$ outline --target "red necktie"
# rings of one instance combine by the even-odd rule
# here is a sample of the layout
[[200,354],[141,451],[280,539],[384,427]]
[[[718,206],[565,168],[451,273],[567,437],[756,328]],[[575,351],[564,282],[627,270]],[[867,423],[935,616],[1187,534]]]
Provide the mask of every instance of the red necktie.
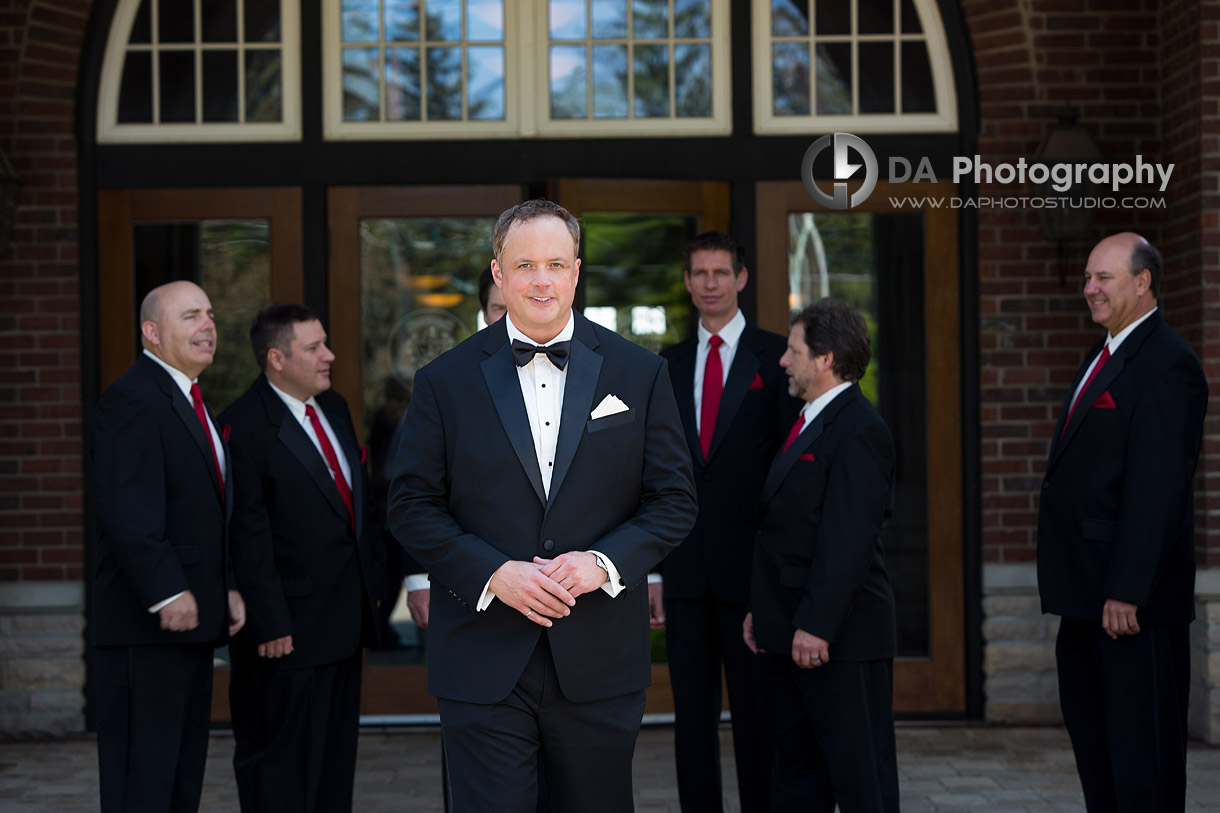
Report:
[[1080,389],[1069,410],[1068,416],[1064,423],[1060,438],[1063,436],[1075,410],[1081,399],[1099,372],[1110,357],[1108,343],[1103,349],[1097,361],[1084,384]]
[[323,454],[334,477],[335,484],[352,520],[353,527],[355,531],[355,523],[352,495],[334,450],[313,406],[306,403],[305,410],[311,422],[322,449]]
[[718,335],[712,335],[709,340],[709,347],[704,374],[701,405],[700,434],[700,444],[705,460],[708,456],[723,390],[723,369],[718,347],[724,343]]
[[781,454],[785,453],[799,435],[804,425],[804,412],[802,410],[791,429],[784,444]]
[[220,468],[210,425],[204,405],[200,388],[197,383],[191,383],[190,391],[195,412],[202,426],[210,447],[215,468],[217,472],[222,500],[224,499],[224,479]]

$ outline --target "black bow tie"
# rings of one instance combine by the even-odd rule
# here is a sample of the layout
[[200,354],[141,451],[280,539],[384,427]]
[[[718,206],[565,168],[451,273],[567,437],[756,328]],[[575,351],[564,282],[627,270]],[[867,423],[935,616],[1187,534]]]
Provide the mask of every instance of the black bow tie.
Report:
[[565,368],[569,356],[571,341],[556,342],[547,346],[539,346],[519,340],[514,339],[511,344],[514,357],[517,366],[522,367],[531,362],[537,354],[541,353],[545,354],[553,365],[561,371]]

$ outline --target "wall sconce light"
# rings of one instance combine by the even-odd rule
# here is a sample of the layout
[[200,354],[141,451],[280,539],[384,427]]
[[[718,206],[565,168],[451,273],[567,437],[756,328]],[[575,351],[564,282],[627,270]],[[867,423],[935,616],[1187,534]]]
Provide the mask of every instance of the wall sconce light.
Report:
[[1077,122],[1078,110],[1067,106],[1060,115],[1058,122],[1048,130],[1032,163],[1046,165],[1049,176],[1046,181],[1034,185],[1039,197],[1067,198],[1067,205],[1052,207],[1043,206],[1039,211],[1040,228],[1044,238],[1058,243],[1061,283],[1064,279],[1065,245],[1067,241],[1086,239],[1090,236],[1096,213],[1095,207],[1087,204],[1097,195],[1098,186],[1085,175],[1076,183],[1074,176],[1068,190],[1058,189],[1054,185],[1064,186],[1063,181],[1054,178],[1056,165],[1088,165],[1101,162],[1104,157],[1084,126]]
[[12,166],[4,152],[0,148],[0,255],[4,254],[8,247],[9,239],[15,219],[20,185]]

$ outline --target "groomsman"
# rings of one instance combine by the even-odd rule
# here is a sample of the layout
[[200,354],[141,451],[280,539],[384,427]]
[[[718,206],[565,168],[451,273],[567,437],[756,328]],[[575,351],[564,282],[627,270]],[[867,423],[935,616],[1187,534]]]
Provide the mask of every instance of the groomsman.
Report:
[[119,813],[195,810],[199,806],[207,752],[213,675],[213,650],[242,628],[246,612],[232,578],[225,525],[233,495],[227,446],[203,400],[197,378],[213,361],[217,336],[211,303],[205,292],[191,281],[177,281],[153,289],[140,306],[142,354],[133,366],[101,395],[93,419],[92,448],[99,525],[92,593],[91,634],[94,647],[101,811]]
[[836,805],[846,813],[897,813],[899,800],[892,704],[892,680],[896,643],[894,597],[884,568],[881,538],[894,484],[895,453],[889,429],[858,387],[872,355],[866,320],[848,304],[825,298],[796,314],[781,364],[788,373],[790,393],[806,402],[767,476],[762,495],[763,515],[756,543],[750,609],[742,629],[749,648],[769,653],[771,699],[775,707],[777,753],[772,784],[773,811],[833,811]]
[[231,534],[237,578],[247,597],[250,617],[246,632],[233,641],[230,701],[235,739],[234,766],[242,811],[351,811],[356,757],[363,647],[376,644],[376,601],[382,595],[383,549],[365,474],[363,456],[345,399],[330,390],[331,353],[321,321],[307,307],[291,304],[271,304],[259,312],[250,330],[252,348],[263,373],[220,417],[231,439],[236,486]]
[[785,338],[748,324],[738,305],[738,295],[749,279],[742,248],[726,233],[711,230],[695,237],[686,247],[685,285],[700,316],[696,336],[664,351],[693,465],[700,513],[690,534],[663,562],[663,581],[650,588],[654,619],[664,623],[675,712],[675,753],[680,804],[686,813],[709,813],[722,810],[719,725],[722,702],[722,669],[728,689],[740,802],[743,813],[768,810],[772,747],[765,714],[765,660],[751,655],[741,638],[764,478],[800,403],[787,393],[787,379],[778,363],[786,348]]

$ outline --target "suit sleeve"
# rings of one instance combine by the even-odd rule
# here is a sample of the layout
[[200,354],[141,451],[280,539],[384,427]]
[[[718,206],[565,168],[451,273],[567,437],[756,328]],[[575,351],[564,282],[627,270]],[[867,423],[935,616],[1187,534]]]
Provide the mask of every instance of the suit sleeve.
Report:
[[94,420],[94,461],[96,477],[98,517],[103,531],[130,586],[144,607],[150,607],[190,588],[171,540],[167,538],[164,448],[158,421],[145,403],[124,393],[111,391],[99,401]]
[[619,571],[623,583],[629,587],[644,579],[670,551],[683,541],[693,526],[697,513],[697,501],[693,481],[692,466],[666,363],[662,360],[654,380],[647,409],[639,507],[632,517],[589,547],[608,556]]
[[396,470],[389,492],[387,524],[397,540],[431,576],[451,589],[473,610],[488,580],[509,557],[476,535],[466,532],[449,511],[450,481],[445,423],[442,409],[426,370],[416,373],[414,393],[393,452]]
[[891,439],[884,425],[869,425],[854,431],[844,439],[834,458],[828,477],[820,523],[817,529],[810,573],[794,618],[794,626],[833,643],[869,573],[877,537],[882,527],[893,475],[894,453]]
[[1202,424],[1207,404],[1207,385],[1195,356],[1183,352],[1161,364],[1142,389],[1129,425],[1135,436],[1128,439],[1119,512],[1103,589],[1105,597],[1147,607],[1167,560],[1191,520],[1193,480],[1201,445]]
[[253,450],[249,433],[254,431],[240,424],[233,424],[230,446],[234,487],[234,501],[230,526],[231,552],[237,584],[245,602],[250,639],[260,644],[292,634],[291,618],[274,558],[274,547],[270,518],[266,508],[263,478]]

